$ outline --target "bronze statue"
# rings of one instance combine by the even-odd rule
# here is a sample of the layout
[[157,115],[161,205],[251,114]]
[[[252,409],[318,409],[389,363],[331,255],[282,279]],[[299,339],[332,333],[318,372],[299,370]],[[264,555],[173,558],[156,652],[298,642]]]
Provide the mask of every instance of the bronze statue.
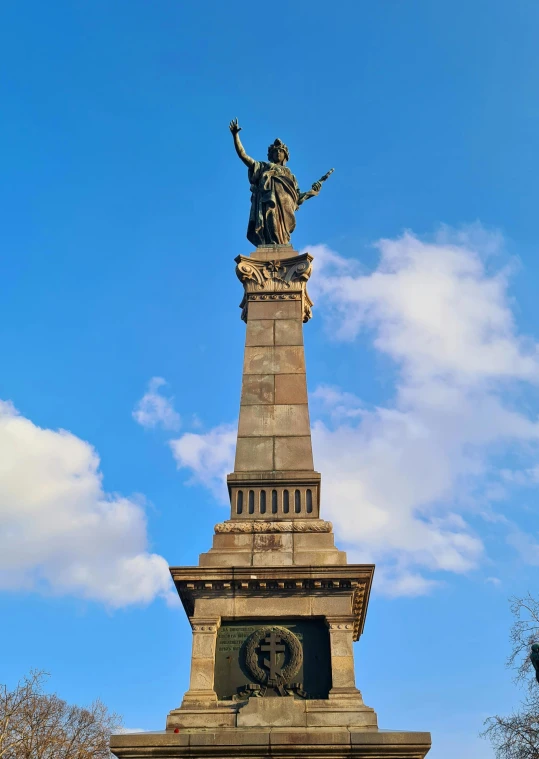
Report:
[[296,226],[295,212],[304,201],[317,195],[323,183],[333,171],[332,169],[318,181],[314,183],[309,191],[301,193],[296,178],[285,164],[289,159],[288,147],[277,138],[268,148],[268,162],[259,162],[247,155],[239,137],[240,127],[236,118],[229,124],[238,156],[248,168],[248,176],[251,186],[251,207],[247,232],[247,239],[255,246],[276,244],[285,245],[290,244],[290,237]]

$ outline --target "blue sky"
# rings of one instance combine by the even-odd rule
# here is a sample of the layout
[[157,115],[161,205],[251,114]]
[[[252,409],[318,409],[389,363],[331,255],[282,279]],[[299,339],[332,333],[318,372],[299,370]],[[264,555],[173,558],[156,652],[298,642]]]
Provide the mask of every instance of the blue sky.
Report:
[[476,737],[486,716],[509,710],[519,697],[503,664],[508,652],[509,597],[537,588],[539,553],[536,507],[539,464],[537,315],[539,170],[539,8],[535,2],[396,0],[327,3],[303,0],[272,6],[237,3],[122,0],[20,2],[0,5],[0,78],[2,166],[0,251],[2,372],[0,378],[0,588],[2,608],[2,680],[13,682],[31,667],[45,668],[60,695],[81,703],[100,696],[133,728],[160,729],[187,687],[191,631],[168,586],[166,564],[192,564],[209,547],[214,523],[226,518],[221,479],[229,464],[238,407],[244,332],[232,258],[251,249],[245,238],[249,197],[246,171],[235,155],[227,125],[237,115],[247,152],[260,158],[277,135],[291,148],[290,164],[303,190],[334,165],[320,196],[301,208],[293,243],[315,254],[314,317],[305,330],[316,465],[323,475],[323,511],[352,560],[377,561],[377,577],[364,636],[356,648],[358,684],[383,727],[432,730],[434,759],[491,757],[490,746]]

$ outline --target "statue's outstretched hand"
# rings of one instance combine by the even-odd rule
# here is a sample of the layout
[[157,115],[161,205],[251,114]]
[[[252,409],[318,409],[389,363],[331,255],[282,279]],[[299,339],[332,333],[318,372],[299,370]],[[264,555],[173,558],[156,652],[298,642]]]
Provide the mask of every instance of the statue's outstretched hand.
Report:
[[312,184],[312,190],[316,193],[318,193],[320,190],[322,186],[322,183],[318,181]]
[[236,118],[231,121],[229,125],[229,128],[232,134],[234,135],[238,134],[241,130],[242,128],[240,127],[238,123],[238,119]]

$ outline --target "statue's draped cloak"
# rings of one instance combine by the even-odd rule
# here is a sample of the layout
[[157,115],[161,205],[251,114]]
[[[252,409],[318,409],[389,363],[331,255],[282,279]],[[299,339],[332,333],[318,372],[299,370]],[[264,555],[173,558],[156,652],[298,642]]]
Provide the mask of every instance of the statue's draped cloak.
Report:
[[295,228],[295,212],[299,205],[300,192],[296,178],[287,167],[272,163],[254,161],[253,165],[248,168],[248,175],[251,186],[251,207],[247,233],[247,238],[253,245],[276,244],[286,244],[290,243],[290,237]]

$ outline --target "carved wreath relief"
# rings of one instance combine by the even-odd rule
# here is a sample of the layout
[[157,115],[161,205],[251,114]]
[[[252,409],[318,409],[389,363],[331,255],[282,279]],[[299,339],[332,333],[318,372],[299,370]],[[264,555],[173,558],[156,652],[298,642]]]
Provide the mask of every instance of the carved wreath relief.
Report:
[[329,631],[323,619],[281,619],[263,621],[250,620],[226,621],[220,626],[217,636],[214,687],[219,700],[245,700],[252,697],[278,697],[290,695],[304,699],[315,699],[326,698],[331,686]]
[[300,641],[289,629],[276,626],[268,628],[262,628],[251,634],[246,643],[245,650],[245,658],[246,664],[254,679],[263,686],[275,688],[280,695],[286,695],[286,686],[293,689],[301,689],[300,683],[291,685],[291,680],[298,672],[303,662],[303,653]]

